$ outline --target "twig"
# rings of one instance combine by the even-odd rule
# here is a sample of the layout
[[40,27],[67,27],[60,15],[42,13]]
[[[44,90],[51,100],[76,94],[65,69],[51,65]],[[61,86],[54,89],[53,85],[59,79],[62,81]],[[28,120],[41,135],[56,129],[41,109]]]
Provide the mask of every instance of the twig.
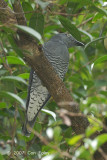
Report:
[[86,15],[81,13],[73,14],[64,13],[56,12],[50,12],[54,15],[60,15],[67,16],[71,16],[76,17],[80,15]]
[[50,146],[52,148],[56,151],[59,152],[61,157],[64,157],[62,156],[69,158],[73,159],[72,158],[72,156],[67,152],[62,152],[58,147],[54,145],[54,146],[50,144],[49,143],[46,138],[45,138],[40,134],[29,126],[27,126],[29,131],[31,132],[41,140],[41,142],[42,142],[46,145]]
[[15,3],[11,5],[13,5],[13,9],[15,13],[19,13],[21,14],[17,14],[15,15],[18,23],[19,25],[23,25],[27,26],[27,22],[23,11],[22,7],[20,3],[20,0],[16,0],[13,2]]
[[93,17],[92,17],[88,19],[77,26],[77,28],[82,27],[80,26],[84,25],[93,19]]
[[105,154],[105,152],[101,149],[103,148],[99,148],[98,150],[104,159],[105,160],[107,160],[107,154]]

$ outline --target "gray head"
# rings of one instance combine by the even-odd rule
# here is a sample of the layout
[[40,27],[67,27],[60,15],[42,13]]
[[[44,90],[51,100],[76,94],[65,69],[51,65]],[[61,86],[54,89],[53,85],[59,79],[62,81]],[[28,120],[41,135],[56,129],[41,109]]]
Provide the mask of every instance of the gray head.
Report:
[[83,43],[78,41],[70,34],[62,33],[60,33],[58,34],[53,37],[52,36],[52,40],[55,40],[53,41],[58,40],[63,41],[63,43],[65,43],[68,48],[72,47],[73,46],[84,46],[84,44]]

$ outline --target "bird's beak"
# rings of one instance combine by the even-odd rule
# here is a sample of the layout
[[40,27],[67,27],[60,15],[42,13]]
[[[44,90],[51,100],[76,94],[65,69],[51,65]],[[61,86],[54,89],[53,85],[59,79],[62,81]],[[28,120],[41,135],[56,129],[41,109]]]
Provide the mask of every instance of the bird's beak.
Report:
[[76,46],[83,46],[85,45],[81,42],[77,41],[75,43]]

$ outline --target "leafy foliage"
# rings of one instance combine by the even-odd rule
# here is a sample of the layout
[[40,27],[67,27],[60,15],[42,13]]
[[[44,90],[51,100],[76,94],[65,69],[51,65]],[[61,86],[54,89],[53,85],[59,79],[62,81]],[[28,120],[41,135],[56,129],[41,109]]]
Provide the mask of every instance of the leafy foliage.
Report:
[[[70,48],[69,51],[70,57],[69,64],[69,68],[64,80],[65,85],[71,93],[75,101],[77,101],[80,105],[81,110],[85,116],[89,119],[91,125],[87,129],[83,135],[75,135],[71,127],[64,125],[57,111],[59,109],[52,98],[38,117],[34,129],[35,133],[31,133],[30,137],[25,137],[22,133],[22,128],[25,117],[25,104],[27,96],[27,92],[30,69],[31,68],[24,63],[22,51],[17,47],[13,38],[13,31],[8,26],[2,27],[3,23],[0,27],[3,32],[0,32],[0,160],[9,159],[11,151],[13,159],[36,159],[38,158],[44,160],[61,160],[67,157],[67,159],[77,159],[92,160],[95,152],[101,149],[102,145],[107,142],[107,70],[106,64],[107,58],[107,32],[107,7],[104,0],[61,0],[49,2],[45,1],[37,1],[21,0],[22,5],[27,21],[29,27],[21,26],[17,26],[17,27],[33,36],[35,38],[39,40],[43,39],[44,42],[49,40],[53,35],[59,32],[70,32],[76,39],[80,40],[85,44],[85,48],[80,47]],[[96,137],[92,141],[91,136],[97,132],[102,133]],[[106,131],[104,134],[103,132],[103,128],[105,125]],[[11,7],[10,0],[7,4]]]

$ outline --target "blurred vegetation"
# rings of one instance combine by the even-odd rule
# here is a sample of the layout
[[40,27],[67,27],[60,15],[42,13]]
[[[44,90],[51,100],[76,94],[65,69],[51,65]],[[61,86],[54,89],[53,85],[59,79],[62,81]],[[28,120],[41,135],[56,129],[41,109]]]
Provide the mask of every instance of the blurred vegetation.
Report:
[[[59,109],[55,102],[51,99],[45,107],[45,110],[42,110],[38,117],[34,127],[35,131],[35,134],[32,133],[30,137],[25,137],[22,133],[22,128],[25,118],[25,111],[24,111],[27,94],[28,83],[29,79],[30,68],[24,61],[21,52],[17,47],[13,39],[13,31],[7,26],[0,25],[0,102],[0,160],[11,159],[27,159],[31,160],[35,159],[50,160],[60,160],[64,159],[81,160],[93,160],[94,153],[98,150],[105,160],[107,157],[106,153],[103,153],[101,147],[107,140],[107,67],[107,37],[107,2],[104,0],[59,0],[55,1],[27,0],[20,0],[27,20],[28,27],[29,26],[41,34],[44,42],[48,41],[54,34],[61,32],[67,32],[72,34],[77,39],[81,41],[85,44],[85,48],[79,47],[69,48],[70,59],[69,62],[69,68],[64,80],[66,86],[75,100],[80,104],[81,111],[89,120],[91,124],[83,135],[75,135],[71,127],[64,125],[57,111]],[[92,140],[91,137],[96,131],[101,134],[96,137]],[[10,0],[6,2],[12,9],[12,1]],[[41,140],[39,134],[43,136]],[[106,132],[102,132],[104,128]]]

